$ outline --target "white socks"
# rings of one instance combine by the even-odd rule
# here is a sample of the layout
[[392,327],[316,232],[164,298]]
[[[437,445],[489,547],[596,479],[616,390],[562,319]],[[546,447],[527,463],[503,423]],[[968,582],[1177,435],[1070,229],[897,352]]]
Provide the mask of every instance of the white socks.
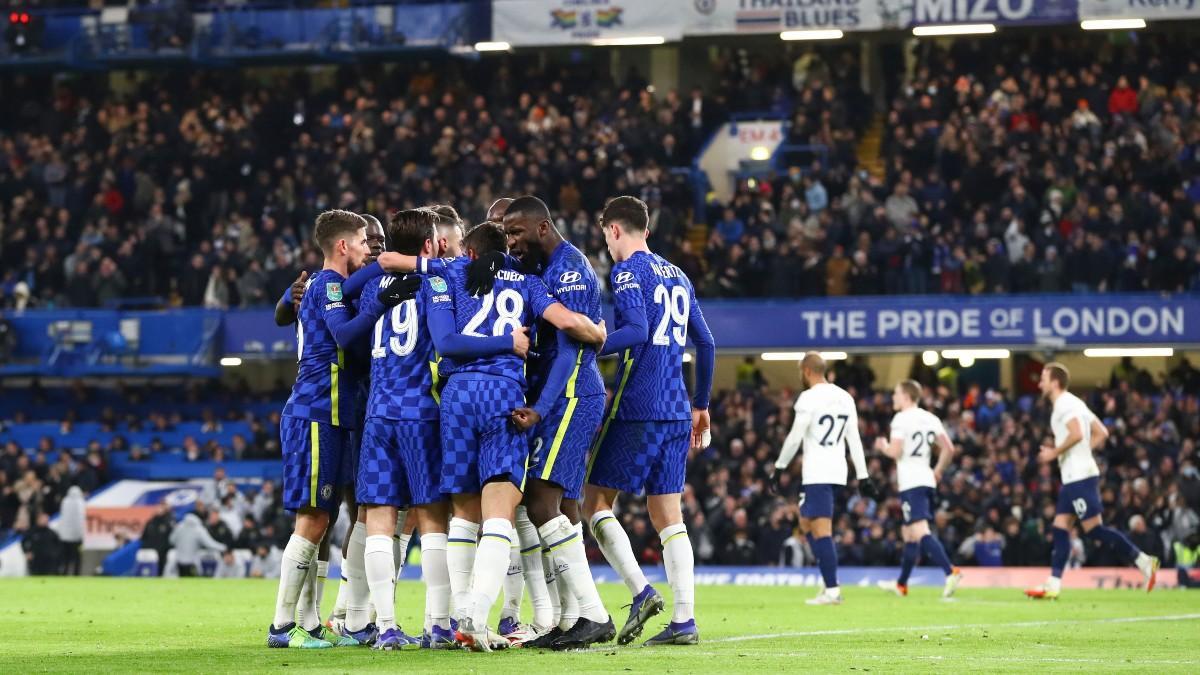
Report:
[[551,611],[551,621],[546,625],[550,627],[558,625],[561,621],[561,600],[559,582],[555,571],[555,567],[550,550],[544,546],[540,552],[546,588]]
[[346,578],[344,560],[343,562],[338,591],[335,601],[335,604],[330,617],[344,620],[346,613],[346,606],[348,595],[348,582]]
[[451,594],[451,606],[456,611],[469,609],[469,597],[472,572],[476,556],[479,531],[479,524],[455,517],[450,520],[448,536],[447,564]]
[[500,618],[511,618],[519,622],[520,611],[524,590],[524,582],[522,564],[519,544],[515,541],[510,545],[509,560],[506,575],[503,582],[503,603]]
[[648,582],[634,556],[628,536],[612,511],[601,511],[594,514],[591,520],[591,530],[607,561],[621,577],[626,584],[632,595],[636,596],[647,586]]
[[469,610],[476,630],[482,630],[487,624],[489,612],[498,595],[506,573],[512,541],[515,537],[514,528],[508,520],[501,518],[487,519],[483,524],[470,583],[470,603],[465,606],[456,606],[456,611]]
[[347,549],[347,557],[342,563],[348,583],[346,626],[347,631],[352,632],[360,631],[366,627],[369,622],[370,602],[370,592],[367,582],[364,563],[366,532],[365,523],[357,522],[353,527]]
[[296,608],[304,581],[317,553],[317,545],[293,533],[282,554],[281,571],[273,627],[280,628],[295,621]]
[[323,598],[324,589],[327,579],[329,564],[328,560],[317,560],[316,571],[315,584],[312,589],[312,595],[310,608],[318,624],[321,622],[321,606]]
[[518,506],[516,512],[516,529],[521,555],[521,566],[526,588],[533,610],[533,619],[532,623],[534,631],[540,633],[554,625],[554,614],[543,564],[542,550],[543,546],[538,530],[529,519],[525,507]]
[[366,581],[369,589],[369,596],[376,612],[376,622],[379,629],[383,631],[396,626],[394,593],[395,581],[395,569],[393,545],[393,537],[385,535],[372,535],[366,537],[364,551],[364,564]]
[[599,597],[586,557],[582,534],[582,524],[572,525],[566,516],[560,515],[540,527],[538,532],[546,546],[550,548],[556,566],[559,588],[567,588],[570,607],[565,603],[561,622],[574,621],[570,614],[600,623],[606,621],[608,616]]
[[405,527],[408,514],[408,509],[403,509],[398,511],[397,519],[395,529],[395,536],[393,540],[393,551],[395,571],[395,579],[398,580],[405,564],[409,545],[411,538],[411,534],[405,534]]
[[435,533],[421,536],[422,555],[421,560],[422,575],[426,586],[426,598],[425,611],[427,619],[426,631],[435,625],[444,628],[449,629],[450,595],[451,584],[449,572],[447,568],[447,534]]
[[663,547],[663,559],[668,581],[673,593],[673,611],[672,623],[682,623],[694,618],[694,557],[686,527],[683,523],[667,526],[658,533]]

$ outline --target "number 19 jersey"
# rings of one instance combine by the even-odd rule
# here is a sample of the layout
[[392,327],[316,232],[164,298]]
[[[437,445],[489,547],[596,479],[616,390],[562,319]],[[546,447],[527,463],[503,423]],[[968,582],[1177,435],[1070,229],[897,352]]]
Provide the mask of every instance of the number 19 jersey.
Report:
[[637,307],[643,308],[649,331],[648,341],[622,352],[616,381],[617,388],[612,405],[614,419],[636,421],[662,421],[691,420],[691,402],[684,381],[682,368],[689,318],[700,313],[692,284],[682,270],[656,254],[640,251],[614,266],[611,272],[611,282],[616,310],[616,330],[624,326],[623,314]]
[[417,296],[384,311],[377,294],[392,283],[395,277],[386,274],[368,285],[362,296],[360,312],[382,313],[372,333],[370,392],[367,407],[367,416],[392,420],[437,420],[439,416],[436,387],[438,372],[437,357],[427,320],[432,307],[450,305],[447,284],[440,276],[425,277]]
[[936,482],[931,465],[933,450],[938,438],[945,433],[944,425],[935,415],[916,406],[896,413],[890,425],[890,436],[892,440],[901,439],[904,443],[901,457],[897,461],[897,479],[899,490],[903,491],[919,487],[936,487]]
[[806,390],[799,396],[795,405],[796,421],[804,429],[802,479],[804,485],[823,484],[846,485],[848,473],[846,440],[852,434],[858,436],[858,424],[856,407],[853,398],[841,388],[831,383],[820,383]]

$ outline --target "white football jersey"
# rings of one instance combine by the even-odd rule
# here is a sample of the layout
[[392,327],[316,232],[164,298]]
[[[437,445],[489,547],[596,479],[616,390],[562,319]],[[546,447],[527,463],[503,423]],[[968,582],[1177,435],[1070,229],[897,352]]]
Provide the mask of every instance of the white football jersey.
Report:
[[1054,403],[1051,420],[1051,427],[1056,445],[1061,445],[1069,435],[1067,424],[1072,419],[1078,419],[1082,434],[1081,440],[1058,456],[1063,484],[1072,483],[1099,475],[1099,468],[1095,461],[1091,447],[1091,421],[1094,416],[1083,401],[1070,392],[1063,392]]
[[936,487],[936,482],[931,465],[931,460],[936,442],[946,432],[942,423],[934,414],[915,406],[895,414],[891,424],[890,436],[892,440],[900,439],[904,442],[901,457],[896,460],[898,488],[902,491],[918,487]]
[[793,431],[802,434],[803,448],[803,460],[802,475],[804,484],[831,484],[846,485],[848,475],[848,465],[846,459],[846,443],[850,444],[852,455],[857,448],[856,463],[856,475],[864,476],[857,473],[859,457],[863,455],[855,403],[851,396],[841,388],[831,383],[821,383],[806,390],[798,398],[795,405],[796,416]]

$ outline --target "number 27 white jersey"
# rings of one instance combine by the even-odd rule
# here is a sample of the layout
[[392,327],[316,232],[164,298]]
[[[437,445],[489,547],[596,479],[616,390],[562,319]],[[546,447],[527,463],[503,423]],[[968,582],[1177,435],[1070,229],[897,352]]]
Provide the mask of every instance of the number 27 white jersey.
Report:
[[820,383],[804,391],[798,398],[795,405],[797,430],[803,428],[803,463],[802,470],[803,484],[846,484],[848,475],[846,452],[847,442],[861,454],[861,440],[859,435],[857,413],[854,399],[841,388],[831,383]]
[[931,413],[918,407],[913,407],[897,413],[891,422],[890,435],[892,440],[901,439],[904,443],[901,456],[897,460],[897,476],[898,488],[902,491],[918,487],[937,487],[931,464],[934,449],[938,438],[946,433],[941,420]]

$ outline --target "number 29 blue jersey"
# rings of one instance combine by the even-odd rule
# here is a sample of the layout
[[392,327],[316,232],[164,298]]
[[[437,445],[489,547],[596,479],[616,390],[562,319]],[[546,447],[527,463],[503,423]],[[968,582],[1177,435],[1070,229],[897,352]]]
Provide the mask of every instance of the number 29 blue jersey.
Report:
[[614,419],[637,421],[691,420],[692,403],[684,381],[682,367],[690,320],[703,322],[692,284],[683,271],[657,254],[640,251],[612,268],[610,277],[616,311],[616,330],[627,323],[622,314],[639,307],[644,311],[649,333],[647,341],[622,352],[616,381],[617,388],[612,405]]
[[[462,335],[478,337],[508,335],[520,327],[530,327],[555,301],[544,284],[538,277],[507,270],[497,271],[493,290],[485,295],[476,297],[469,294],[466,288],[466,268],[470,261],[466,256],[447,260],[445,274],[453,304],[456,331]],[[509,352],[469,360],[457,359],[450,363],[444,358],[439,372],[473,372],[509,378],[526,388],[524,359]]]

